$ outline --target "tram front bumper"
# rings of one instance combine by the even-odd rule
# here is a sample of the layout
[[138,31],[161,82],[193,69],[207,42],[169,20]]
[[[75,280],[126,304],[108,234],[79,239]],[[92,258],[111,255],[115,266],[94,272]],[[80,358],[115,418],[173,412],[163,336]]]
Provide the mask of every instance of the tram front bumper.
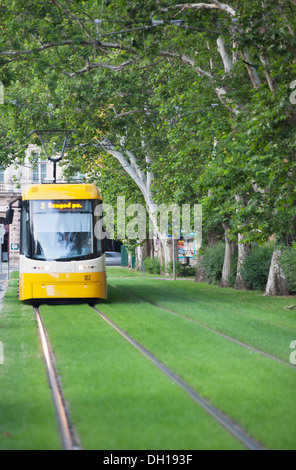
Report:
[[19,300],[48,299],[69,299],[92,298],[107,299],[106,272],[92,272],[90,273],[24,273],[20,274],[19,285]]

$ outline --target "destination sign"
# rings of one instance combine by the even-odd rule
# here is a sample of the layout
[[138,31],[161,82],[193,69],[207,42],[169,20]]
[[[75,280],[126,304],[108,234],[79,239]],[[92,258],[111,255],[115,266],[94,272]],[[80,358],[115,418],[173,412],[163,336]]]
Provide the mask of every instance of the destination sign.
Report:
[[84,201],[70,200],[72,201],[63,200],[59,200],[61,201],[38,201],[39,205],[39,209],[42,211],[49,211],[53,210],[64,211],[75,211],[80,210],[85,208],[84,205]]

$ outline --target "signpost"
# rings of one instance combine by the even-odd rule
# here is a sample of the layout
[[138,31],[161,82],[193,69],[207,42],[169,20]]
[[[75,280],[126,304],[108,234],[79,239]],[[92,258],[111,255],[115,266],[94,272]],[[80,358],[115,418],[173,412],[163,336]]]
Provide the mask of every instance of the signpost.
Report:
[[0,224],[0,273],[2,273],[2,245],[4,241],[4,236],[6,232],[3,224]]

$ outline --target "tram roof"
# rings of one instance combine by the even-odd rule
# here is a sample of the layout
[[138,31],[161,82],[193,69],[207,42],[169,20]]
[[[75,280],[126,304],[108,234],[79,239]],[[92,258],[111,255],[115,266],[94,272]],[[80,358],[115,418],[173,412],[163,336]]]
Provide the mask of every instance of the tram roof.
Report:
[[102,199],[101,193],[94,184],[34,184],[29,186],[23,191],[22,198],[24,200],[47,200],[56,199],[60,200],[75,199]]

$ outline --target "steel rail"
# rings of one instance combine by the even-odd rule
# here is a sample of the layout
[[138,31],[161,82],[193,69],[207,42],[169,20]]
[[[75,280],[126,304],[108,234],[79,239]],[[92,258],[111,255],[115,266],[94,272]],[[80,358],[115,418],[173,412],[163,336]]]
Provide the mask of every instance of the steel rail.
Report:
[[34,306],[34,310],[38,325],[39,335],[42,347],[44,359],[46,365],[48,378],[50,385],[57,416],[60,431],[64,450],[71,450],[78,449],[74,442],[71,434],[70,427],[65,408],[62,398],[55,370],[54,364],[52,358],[52,354],[50,345],[42,319],[40,312],[38,307]]
[[241,442],[248,450],[265,450],[264,446],[248,435],[246,431],[238,425],[235,421],[215,407],[206,399],[202,397],[199,393],[194,390],[176,374],[169,368],[159,360],[146,348],[134,339],[127,333],[118,326],[96,307],[92,305],[92,307],[100,316],[104,320],[115,330],[154,364],[157,367],[163,372],[179,386],[196,402],[210,415]]

